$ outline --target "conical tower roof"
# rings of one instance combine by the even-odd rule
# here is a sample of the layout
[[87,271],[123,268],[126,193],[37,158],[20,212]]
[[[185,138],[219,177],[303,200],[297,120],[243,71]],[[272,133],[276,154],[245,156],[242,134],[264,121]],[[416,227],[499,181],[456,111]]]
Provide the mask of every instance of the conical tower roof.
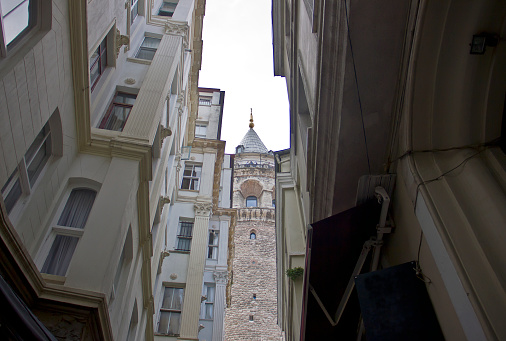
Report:
[[249,131],[246,134],[241,141],[239,146],[235,149],[237,154],[242,153],[261,153],[265,154],[269,152],[253,128],[254,126],[252,112],[250,115]]

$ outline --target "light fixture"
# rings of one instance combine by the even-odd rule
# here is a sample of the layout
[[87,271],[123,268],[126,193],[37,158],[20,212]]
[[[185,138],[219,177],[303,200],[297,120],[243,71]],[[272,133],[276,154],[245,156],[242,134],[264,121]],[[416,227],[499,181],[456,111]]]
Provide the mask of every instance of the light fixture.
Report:
[[472,41],[470,44],[470,54],[484,54],[485,52],[486,46],[489,46],[494,47],[497,45],[498,41],[498,36],[495,34],[485,33],[481,33],[479,34],[473,35]]

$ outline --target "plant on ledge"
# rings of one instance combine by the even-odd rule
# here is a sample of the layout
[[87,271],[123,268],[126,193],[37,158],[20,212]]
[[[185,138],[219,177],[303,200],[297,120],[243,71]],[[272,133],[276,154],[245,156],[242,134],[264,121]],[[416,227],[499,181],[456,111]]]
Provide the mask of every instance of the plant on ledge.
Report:
[[294,267],[296,268],[288,269],[286,270],[286,274],[290,279],[295,280],[301,277],[304,273],[304,269],[301,267]]

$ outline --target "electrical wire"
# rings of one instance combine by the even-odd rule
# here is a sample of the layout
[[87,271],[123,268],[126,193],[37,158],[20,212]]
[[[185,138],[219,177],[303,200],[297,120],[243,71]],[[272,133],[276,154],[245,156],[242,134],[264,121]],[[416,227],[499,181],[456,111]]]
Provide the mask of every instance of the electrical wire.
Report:
[[371,170],[369,154],[368,148],[367,139],[365,128],[363,112],[361,99],[357,76],[356,67],[353,49],[350,32],[348,12],[348,6],[345,0],[345,9],[347,29],[348,38],[352,60],[356,87],[359,105],[360,111],[362,128],[363,132],[365,147],[369,174],[371,174]]

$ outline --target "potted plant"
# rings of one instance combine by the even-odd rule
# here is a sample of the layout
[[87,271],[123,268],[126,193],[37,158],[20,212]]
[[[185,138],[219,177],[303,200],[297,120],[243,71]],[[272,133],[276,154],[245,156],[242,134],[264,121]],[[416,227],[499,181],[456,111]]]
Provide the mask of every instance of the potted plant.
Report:
[[303,276],[304,272],[304,269],[301,267],[297,267],[289,269],[286,270],[286,274],[290,279],[295,280]]

